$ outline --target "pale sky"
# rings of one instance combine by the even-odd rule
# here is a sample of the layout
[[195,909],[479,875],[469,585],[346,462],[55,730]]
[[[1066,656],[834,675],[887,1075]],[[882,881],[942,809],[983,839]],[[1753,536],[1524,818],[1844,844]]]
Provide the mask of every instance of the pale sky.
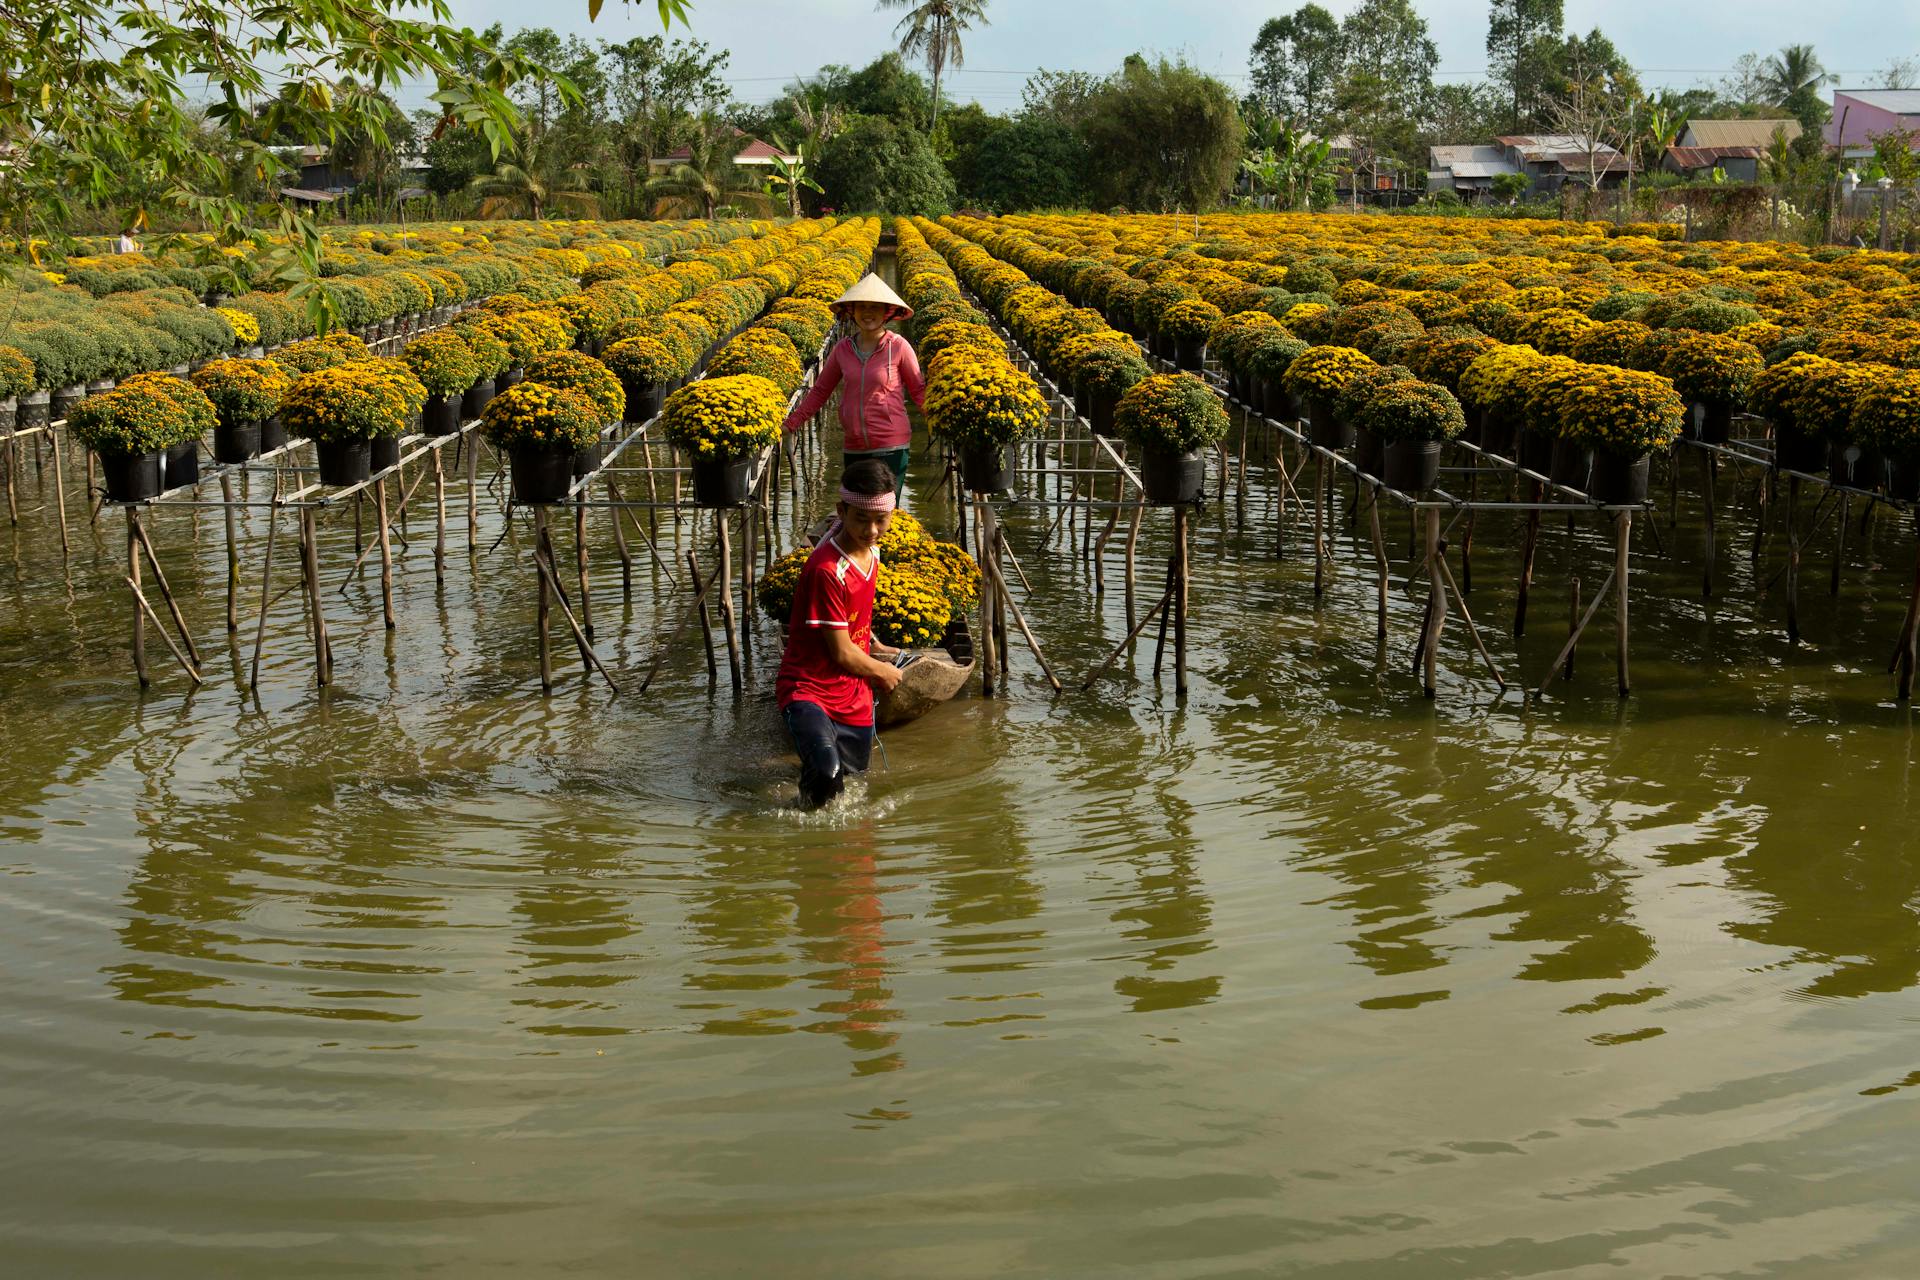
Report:
[[[1920,4],[1908,0],[1708,0],[1565,0],[1567,28],[1583,32],[1598,24],[1634,63],[1647,87],[1685,87],[1718,79],[1744,51],[1770,52],[1790,43],[1813,43],[1827,69],[1841,73],[1842,87],[1865,85],[1892,57],[1920,57]],[[1248,48],[1263,21],[1292,11],[1298,4],[1253,0],[1171,3],[1167,0],[988,0],[989,25],[965,35],[966,65],[950,82],[956,100],[976,99],[992,111],[1016,109],[1025,77],[1038,67],[1110,72],[1132,51],[1178,53],[1239,89],[1245,85]],[[860,67],[892,46],[897,11],[876,12],[872,0],[694,0],[691,35],[732,52],[728,74],[738,100],[769,100],[789,80],[833,61]],[[538,6],[499,0],[449,0],[454,22],[478,30],[497,20],[512,29],[535,24],[611,42],[660,32],[654,0],[608,0],[597,22],[588,23],[586,0],[554,0]],[[1442,82],[1485,76],[1486,0],[1414,0],[1439,48]],[[1360,0],[1320,0],[1337,18],[1357,6]]]

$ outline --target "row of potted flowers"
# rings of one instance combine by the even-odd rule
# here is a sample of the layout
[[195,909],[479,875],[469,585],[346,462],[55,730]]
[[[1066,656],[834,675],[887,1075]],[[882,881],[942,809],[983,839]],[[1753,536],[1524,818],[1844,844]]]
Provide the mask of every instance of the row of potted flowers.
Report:
[[[1071,295],[1098,301],[1114,326],[1142,334],[1147,342],[1193,344],[1207,322],[1206,350],[1219,357],[1239,397],[1264,408],[1274,400],[1291,344],[1304,340],[1359,348],[1383,364],[1412,363],[1407,352],[1425,341],[1498,340],[1595,365],[1666,375],[1687,403],[1696,430],[1711,443],[1724,440],[1734,414],[1764,412],[1789,438],[1793,430],[1753,394],[1760,371],[1805,351],[1838,363],[1875,363],[1878,381],[1898,380],[1894,366],[1920,362],[1920,321],[1914,320],[1914,263],[1898,256],[1761,252],[1766,270],[1704,272],[1660,258],[1673,250],[1594,240],[1576,255],[1577,238],[1559,237],[1553,258],[1493,255],[1485,234],[1469,227],[1456,239],[1402,232],[1347,259],[1326,251],[1355,238],[1351,227],[1316,221],[1310,243],[1298,235],[1259,237],[1258,229],[1283,225],[1264,219],[1213,220],[1201,242],[1155,219],[948,219],[956,229],[1062,282]],[[1853,435],[1850,413],[1822,417],[1852,483],[1882,484],[1877,440]],[[1243,323],[1253,311],[1286,322],[1287,335],[1254,335]],[[1781,451],[1800,469],[1823,469],[1825,460],[1793,451],[1790,438]],[[1616,265],[1645,272],[1638,280],[1606,279]],[[1663,281],[1663,295],[1627,286]],[[1514,232],[1492,246],[1512,248]]]
[[[915,242],[931,246],[956,281],[962,280],[1007,326],[1021,344],[1059,385],[1072,388],[1078,405],[1097,433],[1119,436],[1141,449],[1139,473],[1146,497],[1150,502],[1172,504],[1199,501],[1205,486],[1205,451],[1225,435],[1230,424],[1218,398],[1202,379],[1190,373],[1154,374],[1131,338],[1109,327],[1098,312],[1079,307],[938,225],[918,219],[912,229]],[[947,362],[951,350],[967,351],[967,344],[989,342],[1002,354],[1005,346],[979,321],[955,316],[933,324],[921,346],[934,348],[936,361]],[[934,382],[930,376],[928,409],[933,418]],[[963,381],[957,389],[964,397],[976,394]]]
[[[573,428],[592,432],[626,414],[621,380],[598,361],[570,347],[582,342],[575,318],[587,312],[565,305],[579,293],[540,304],[523,294],[499,295],[460,317],[462,324],[425,333],[408,344],[400,359],[376,359],[360,336],[344,332],[288,344],[269,357],[215,360],[194,372],[191,387],[211,412],[204,418],[174,412],[147,397],[100,397],[81,406],[73,423],[77,438],[104,458],[110,497],[134,501],[198,478],[186,465],[204,431],[212,429],[217,460],[237,463],[301,437],[315,442],[323,484],[357,483],[398,462],[399,440],[414,428],[445,435],[486,409],[497,388],[533,378],[558,391],[584,392],[589,412]],[[590,303],[639,320],[660,291],[632,289],[625,278],[592,285]],[[696,288],[712,265],[690,262],[672,275],[675,294]],[[22,359],[10,360],[0,351],[0,376],[21,376]],[[756,252],[739,261],[749,268],[775,259]]]
[[786,241],[779,255],[756,262],[737,281],[721,281],[642,323],[614,327],[613,341],[597,359],[575,351],[528,369],[526,380],[496,397],[483,414],[483,431],[511,457],[516,500],[545,503],[563,498],[575,478],[598,466],[602,429],[609,422],[658,420],[667,442],[689,456],[695,501],[711,507],[744,503],[752,464],[779,435],[781,420],[833,321],[820,296],[836,296],[870,259],[879,234],[876,220],[858,219],[840,223],[815,223]]

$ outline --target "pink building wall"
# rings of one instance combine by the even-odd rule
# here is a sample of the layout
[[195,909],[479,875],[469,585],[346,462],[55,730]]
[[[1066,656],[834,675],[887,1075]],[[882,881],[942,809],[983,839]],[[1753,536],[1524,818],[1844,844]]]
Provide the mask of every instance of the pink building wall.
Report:
[[[1870,137],[1897,128],[1913,129],[1920,126],[1920,119],[1911,116],[1903,117],[1893,112],[1858,100],[1843,92],[1835,92],[1831,118],[1824,131],[1828,144],[1850,147],[1871,145]],[[1842,136],[1842,117],[1846,122]]]

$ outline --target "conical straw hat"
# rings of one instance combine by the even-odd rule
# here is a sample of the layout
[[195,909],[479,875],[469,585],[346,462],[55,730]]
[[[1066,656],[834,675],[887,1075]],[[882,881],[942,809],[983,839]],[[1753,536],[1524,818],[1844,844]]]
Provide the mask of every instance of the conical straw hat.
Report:
[[889,320],[898,320],[912,317],[913,311],[877,274],[869,273],[839,297],[831,306],[837,313],[841,307],[858,302],[872,302],[883,303],[890,307]]

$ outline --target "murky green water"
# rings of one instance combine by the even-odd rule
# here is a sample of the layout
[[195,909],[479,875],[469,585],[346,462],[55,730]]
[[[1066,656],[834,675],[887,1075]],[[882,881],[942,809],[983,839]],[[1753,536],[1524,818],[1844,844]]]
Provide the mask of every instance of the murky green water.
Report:
[[[398,568],[399,631],[383,631],[373,574],[340,589],[352,526],[325,533],[338,687],[316,693],[296,599],[274,610],[258,699],[243,694],[249,638],[225,641],[218,517],[164,514],[155,535],[209,655],[210,686],[191,696],[156,644],[156,688],[133,686],[118,525],[81,535],[67,579],[48,511],[0,541],[0,1231],[11,1276],[386,1275],[1891,1276],[1920,1263],[1912,1165],[1920,947],[1912,718],[1882,672],[1911,580],[1913,534],[1888,512],[1851,537],[1841,596],[1826,594],[1830,531],[1807,559],[1802,646],[1781,636],[1780,543],[1750,566],[1751,480],[1721,528],[1720,597],[1702,602],[1691,470],[1679,525],[1636,558],[1635,697],[1614,696],[1609,625],[1581,653],[1574,681],[1537,707],[1493,691],[1454,625],[1432,704],[1408,670],[1420,599],[1395,587],[1392,638],[1376,648],[1366,562],[1338,514],[1340,570],[1317,605],[1298,527],[1275,561],[1270,486],[1195,520],[1191,699],[1152,681],[1150,641],[1095,690],[1052,699],[1023,651],[1006,702],[965,699],[885,738],[885,770],[835,812],[799,816],[770,703],[776,633],[763,627],[749,696],[710,695],[699,656],[683,652],[646,696],[587,685],[564,647],[556,695],[538,697],[528,536],[488,507],[476,558],[457,534],[448,583],[437,589],[420,506]],[[1537,683],[1566,632],[1569,570],[1596,584],[1610,553],[1596,533],[1549,521],[1527,639],[1510,641],[1517,525],[1504,515],[1479,523],[1471,600],[1501,664]],[[1041,642],[1075,685],[1126,631],[1116,540],[1101,601],[1084,560],[1031,509],[1008,517]],[[596,607],[604,655],[636,685],[673,596],[643,558],[625,599],[604,520],[595,520]],[[1149,518],[1141,579],[1158,579],[1168,520]],[[1386,537],[1404,581],[1408,518],[1391,512]],[[921,515],[950,530],[951,508],[921,499]]]

